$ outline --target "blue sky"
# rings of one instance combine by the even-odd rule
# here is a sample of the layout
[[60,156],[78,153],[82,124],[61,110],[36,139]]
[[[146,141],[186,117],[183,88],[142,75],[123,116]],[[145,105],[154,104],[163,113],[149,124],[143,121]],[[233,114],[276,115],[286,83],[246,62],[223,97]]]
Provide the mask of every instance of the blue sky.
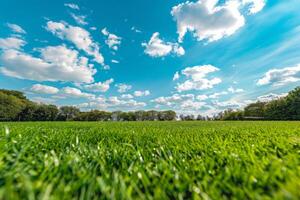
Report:
[[180,113],[188,113],[210,115],[228,108],[238,109],[253,101],[266,101],[283,96],[289,91],[300,84],[300,14],[298,10],[300,4],[299,0],[213,0],[185,1],[133,0],[129,1],[105,0],[64,1],[58,0],[26,0],[1,1],[0,13],[0,88],[22,90],[29,98],[35,101],[60,105],[75,105],[82,109],[125,110],[172,109]]

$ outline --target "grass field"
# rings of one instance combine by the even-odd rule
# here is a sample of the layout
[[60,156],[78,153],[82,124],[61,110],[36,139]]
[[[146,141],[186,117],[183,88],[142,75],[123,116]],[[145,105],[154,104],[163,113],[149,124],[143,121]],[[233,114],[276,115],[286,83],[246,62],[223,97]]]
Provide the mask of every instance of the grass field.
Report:
[[133,199],[300,199],[300,122],[132,122],[116,123],[112,122],[94,123],[86,123],[71,122],[67,123],[0,123],[0,199]]

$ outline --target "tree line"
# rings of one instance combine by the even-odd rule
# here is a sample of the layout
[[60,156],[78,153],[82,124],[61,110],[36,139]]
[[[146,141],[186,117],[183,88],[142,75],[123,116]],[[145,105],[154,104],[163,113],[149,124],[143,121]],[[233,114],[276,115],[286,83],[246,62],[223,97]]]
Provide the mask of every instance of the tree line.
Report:
[[247,105],[243,110],[239,110],[235,111],[230,109],[220,113],[216,118],[223,120],[300,120],[300,87],[298,87],[293,90],[286,95],[288,96],[267,102],[260,102],[260,101]]
[[0,121],[171,121],[176,119],[176,112],[170,110],[166,111],[153,111],[155,110],[147,111],[123,112],[121,111],[111,112],[95,110],[84,112],[80,111],[77,107],[69,106],[63,106],[58,108],[56,105],[52,105],[40,104],[30,101],[26,97],[22,92],[10,90],[6,90],[2,89],[0,92]]
[[[157,111],[153,110],[149,111],[141,111],[125,112],[119,111],[111,112],[95,110],[84,112],[76,107],[70,106],[63,106],[59,108],[55,105],[38,104],[27,99],[25,95],[21,92],[12,90],[6,90],[2,89],[0,92],[0,121],[169,121],[176,120],[177,118],[176,112],[171,110],[165,111]],[[194,115],[179,115],[178,119],[184,121],[192,121],[196,120],[200,121],[207,120],[300,120],[300,87],[298,87],[293,90],[285,97],[267,102],[262,102],[258,101],[247,106],[242,110],[236,110],[228,109],[212,117],[206,117],[199,115],[195,117]]]

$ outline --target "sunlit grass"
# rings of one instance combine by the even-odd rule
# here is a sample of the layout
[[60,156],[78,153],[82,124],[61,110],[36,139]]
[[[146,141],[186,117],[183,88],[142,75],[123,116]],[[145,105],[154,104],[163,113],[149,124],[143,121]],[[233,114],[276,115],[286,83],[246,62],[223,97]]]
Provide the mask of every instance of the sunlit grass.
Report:
[[97,123],[88,123],[70,122],[68,123],[0,123],[0,199],[194,199],[262,199],[300,199],[300,122],[133,122],[115,123],[111,122]]

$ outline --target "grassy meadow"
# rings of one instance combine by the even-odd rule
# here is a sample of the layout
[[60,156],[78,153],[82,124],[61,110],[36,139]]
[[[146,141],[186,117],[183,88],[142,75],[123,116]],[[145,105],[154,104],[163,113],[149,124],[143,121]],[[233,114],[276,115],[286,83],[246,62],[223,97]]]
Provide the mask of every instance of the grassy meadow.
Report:
[[0,123],[0,199],[43,199],[47,200],[78,199],[300,199],[300,122],[294,122],[61,122],[37,123]]

